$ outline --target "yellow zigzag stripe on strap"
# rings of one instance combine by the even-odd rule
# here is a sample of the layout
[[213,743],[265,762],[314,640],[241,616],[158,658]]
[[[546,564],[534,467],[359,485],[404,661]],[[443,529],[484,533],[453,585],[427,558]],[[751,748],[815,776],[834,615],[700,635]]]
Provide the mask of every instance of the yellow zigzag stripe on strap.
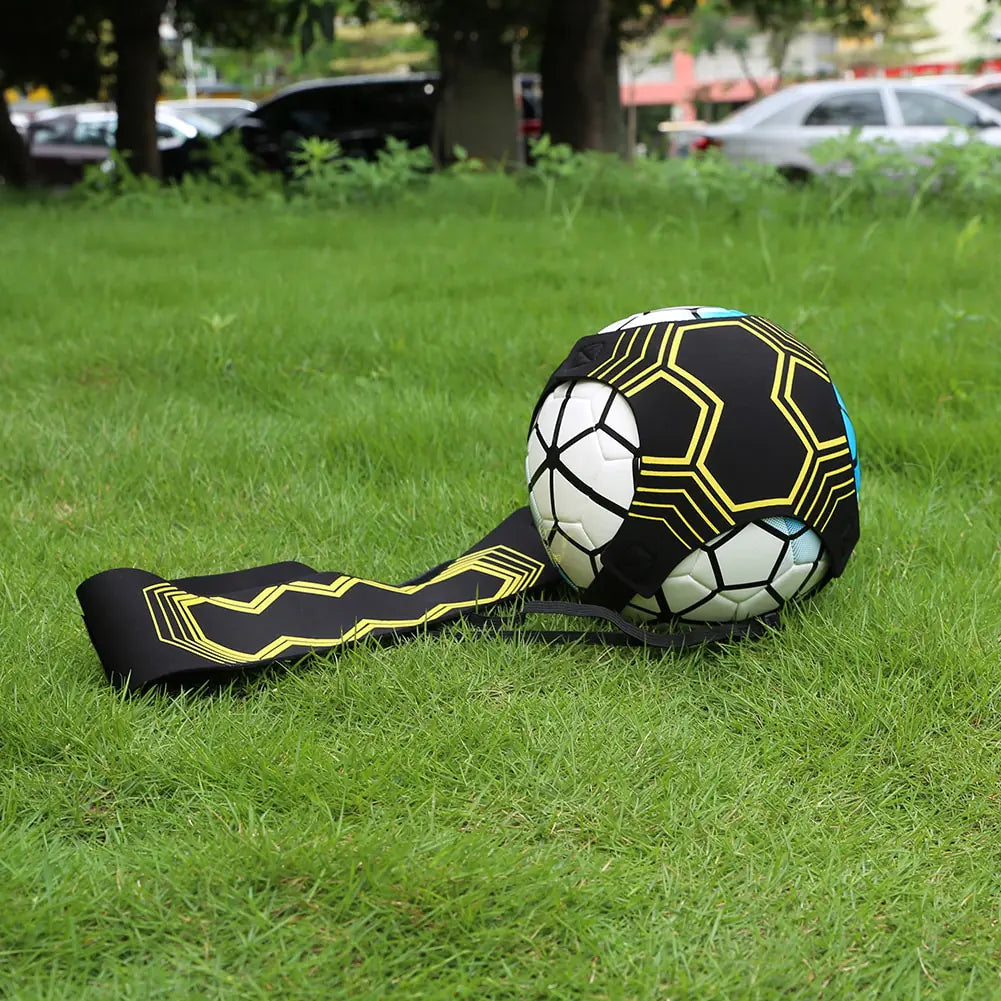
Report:
[[[545,568],[542,563],[504,545],[466,555],[449,564],[429,580],[419,584],[396,586],[343,575],[328,584],[305,581],[293,581],[265,588],[248,600],[193,594],[166,582],[148,586],[143,592],[160,642],[186,650],[214,663],[249,663],[274,658],[293,648],[332,648],[361,639],[378,629],[398,629],[433,623],[449,612],[497,602],[532,586]],[[193,609],[207,605],[246,615],[260,616],[285,594],[314,595],[334,602],[359,585],[390,593],[413,595],[435,585],[469,572],[484,574],[497,580],[496,590],[467,600],[437,604],[414,618],[400,619],[363,618],[335,636],[294,636],[282,634],[255,651],[240,650],[218,642],[207,635],[195,616]]]

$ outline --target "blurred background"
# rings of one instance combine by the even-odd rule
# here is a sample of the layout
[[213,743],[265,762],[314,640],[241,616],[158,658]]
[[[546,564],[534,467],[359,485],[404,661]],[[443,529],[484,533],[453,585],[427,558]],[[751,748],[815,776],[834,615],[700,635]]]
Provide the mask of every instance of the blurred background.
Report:
[[[602,150],[626,157],[683,155],[713,146],[752,156],[708,127],[769,94],[808,81],[898,81],[952,94],[953,104],[919,97],[906,107],[886,90],[880,108],[845,101],[821,115],[827,126],[999,126],[1001,119],[981,118],[967,98],[995,111],[1001,106],[1001,16],[992,0],[656,0],[95,0],[46,0],[33,4],[2,0],[0,44],[0,175],[9,185],[74,183],[87,165],[104,162],[117,145],[134,171],[175,179],[198,167],[198,151],[221,134],[233,136],[263,169],[288,170],[288,152],[305,137],[336,141],[346,155],[373,158],[389,137],[430,149],[439,163],[462,154],[511,167],[531,160],[531,141],[543,134],[576,150]],[[819,124],[814,101],[792,125]],[[794,156],[775,153],[776,167],[794,169]]]

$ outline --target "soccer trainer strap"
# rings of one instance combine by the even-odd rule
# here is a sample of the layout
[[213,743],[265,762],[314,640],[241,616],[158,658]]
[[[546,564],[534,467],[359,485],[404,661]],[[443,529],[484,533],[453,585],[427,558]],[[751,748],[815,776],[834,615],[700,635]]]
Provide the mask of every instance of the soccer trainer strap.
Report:
[[[211,677],[334,650],[367,638],[402,639],[461,618],[477,628],[503,638],[557,643],[579,641],[612,645],[639,645],[668,650],[760,636],[775,624],[771,619],[696,629],[674,634],[655,633],[636,626],[611,609],[565,601],[524,601],[512,616],[497,616],[495,609],[509,599],[566,586],[546,554],[527,507],[515,512],[466,553],[400,585],[389,585],[337,572],[317,572],[298,562],[283,562],[241,571],[169,581],[141,569],[111,569],[89,578],[76,589],[86,627],[110,682],[133,691],[168,682],[199,683]],[[575,616],[606,621],[617,632],[526,629],[526,615]]]
[[389,585],[337,572],[317,572],[302,563],[286,562],[236,572],[169,581],[141,569],[111,569],[83,581],[77,592],[87,630],[111,683],[135,690],[160,682],[239,671],[273,662],[296,659],[308,653],[329,651],[368,638],[405,637],[560,580],[546,555],[527,508],[516,511],[468,552],[402,585]]

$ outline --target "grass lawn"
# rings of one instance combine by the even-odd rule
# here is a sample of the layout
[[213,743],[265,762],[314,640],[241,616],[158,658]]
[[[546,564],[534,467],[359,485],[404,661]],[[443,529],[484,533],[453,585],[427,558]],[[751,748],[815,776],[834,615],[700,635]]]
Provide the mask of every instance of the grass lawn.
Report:
[[[996,998],[1001,990],[1001,375],[998,229],[934,217],[820,223],[795,210],[728,221],[671,204],[544,216],[542,194],[462,207],[439,192],[412,206],[333,212],[252,207],[3,207],[0,282],[0,993],[15,998],[776,998]],[[754,645],[680,655],[512,644],[451,634],[390,649],[365,646],[208,697],[126,697],[109,688],[83,630],[73,589],[89,574],[136,564],[169,577],[235,569],[286,558],[396,582],[458,553],[525,500],[522,445],[535,395],[576,338],[635,310],[689,302],[728,305],[764,314],[806,339],[825,359],[856,422],[863,467],[862,540],[842,579],[787,618],[786,630]]]

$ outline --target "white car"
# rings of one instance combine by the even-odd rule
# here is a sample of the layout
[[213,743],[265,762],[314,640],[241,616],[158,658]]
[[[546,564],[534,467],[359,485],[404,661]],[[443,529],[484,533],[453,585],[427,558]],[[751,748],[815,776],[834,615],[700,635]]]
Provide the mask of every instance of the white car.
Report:
[[826,81],[792,85],[747,106],[719,123],[688,132],[684,137],[693,153],[714,148],[733,161],[769,164],[792,180],[802,180],[824,169],[813,157],[812,149],[824,140],[848,137],[855,129],[861,139],[916,152],[927,145],[949,139],[961,144],[972,137],[994,146],[1001,146],[1001,112],[965,95],[903,81],[880,78],[850,81]]
[[[88,164],[104,164],[109,159],[109,150],[114,146],[117,127],[117,112],[91,105],[55,109],[38,116],[30,123],[26,135],[33,169],[38,180],[44,183],[62,186],[80,181]],[[157,107],[156,126],[158,146],[162,152],[177,148],[187,141],[200,135],[214,137],[220,131],[214,122],[204,120],[194,125],[190,117],[183,119],[168,110]]]

